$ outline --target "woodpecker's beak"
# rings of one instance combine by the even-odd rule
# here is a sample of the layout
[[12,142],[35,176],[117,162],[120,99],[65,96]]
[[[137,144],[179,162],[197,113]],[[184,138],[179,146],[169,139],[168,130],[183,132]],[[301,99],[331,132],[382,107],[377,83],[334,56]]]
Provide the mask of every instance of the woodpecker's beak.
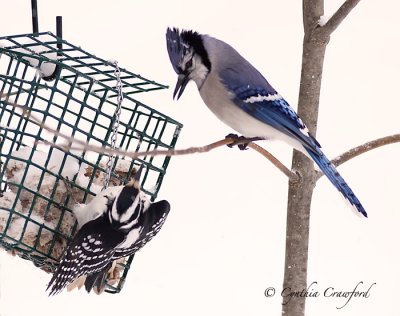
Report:
[[134,177],[134,182],[135,182],[139,183],[142,171],[144,167],[144,164],[141,164],[139,168],[135,174]]
[[177,93],[178,93],[177,98],[176,97],[177,101],[183,93],[185,89],[186,86],[190,80],[188,75],[183,74],[179,74],[181,75],[178,75],[178,79],[173,95],[174,100]]

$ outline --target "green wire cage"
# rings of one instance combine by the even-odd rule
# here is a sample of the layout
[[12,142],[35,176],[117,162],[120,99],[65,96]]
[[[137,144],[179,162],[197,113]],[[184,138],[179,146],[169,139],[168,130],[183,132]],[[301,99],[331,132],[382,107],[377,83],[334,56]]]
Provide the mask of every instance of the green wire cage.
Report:
[[[115,62],[101,59],[49,32],[0,37],[0,245],[8,251],[30,261],[47,272],[52,272],[56,267],[64,249],[77,230],[77,223],[71,209],[78,203],[88,203],[102,187],[107,168],[108,155],[87,150],[88,146],[80,149],[63,136],[68,136],[92,146],[111,147],[112,127],[116,118],[115,114],[118,104],[118,94]],[[133,98],[134,94],[167,88],[162,85],[121,68],[118,75],[124,98],[122,105],[117,133],[116,147],[132,152],[174,148],[181,129],[181,124]],[[139,164],[146,164],[142,182],[143,190],[155,199],[165,175],[170,158],[149,155],[135,160],[122,156],[115,156],[112,162],[110,186],[126,183]],[[109,278],[105,291],[115,293],[121,290],[133,257],[118,263],[117,275]]]

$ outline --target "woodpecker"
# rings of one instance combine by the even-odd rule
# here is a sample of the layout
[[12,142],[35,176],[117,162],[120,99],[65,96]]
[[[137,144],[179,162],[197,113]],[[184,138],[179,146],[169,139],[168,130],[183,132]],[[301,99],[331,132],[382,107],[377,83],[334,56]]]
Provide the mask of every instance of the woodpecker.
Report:
[[230,45],[216,38],[193,31],[168,28],[166,34],[167,49],[173,68],[178,75],[178,80],[172,97],[179,99],[190,81],[194,81],[204,102],[211,111],[223,122],[247,138],[260,139],[278,139],[283,141],[312,158],[321,170],[350,203],[357,213],[367,217],[367,213],[359,200],[345,181],[322,151],[320,145],[291,106],[286,101],[269,83],[257,69],[253,66]]
[[105,194],[100,193],[84,208],[80,212],[87,212],[92,215],[85,217],[86,223],[79,223],[81,227],[68,246],[59,264],[48,285],[49,295],[54,295],[59,293],[69,284],[81,276],[86,276],[85,287],[88,292],[95,286],[100,286],[104,279],[108,270],[114,260],[134,254],[158,233],[165,221],[170,209],[170,205],[167,200],[151,203],[147,195],[140,190],[139,180],[143,165],[142,165],[131,182],[123,186],[114,187]]

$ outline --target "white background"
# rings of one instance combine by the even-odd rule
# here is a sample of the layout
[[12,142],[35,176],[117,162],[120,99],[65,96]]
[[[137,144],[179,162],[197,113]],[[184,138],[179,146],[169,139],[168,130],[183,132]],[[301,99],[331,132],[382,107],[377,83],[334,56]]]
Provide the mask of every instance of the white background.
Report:
[[[33,267],[30,263],[0,252],[0,316],[41,315],[110,315],[116,313],[123,315],[280,315],[286,220],[287,180],[278,170],[256,152],[221,148],[210,153],[173,158],[159,196],[170,201],[172,210],[166,223],[158,236],[136,256],[122,293],[115,295],[88,295],[84,292],[66,293],[48,299],[44,291],[50,276]],[[63,15],[64,39],[106,59],[117,59],[121,66],[174,88],[176,77],[165,49],[165,31],[167,26],[183,27],[210,34],[231,44],[266,76],[272,85],[296,108],[300,74],[303,30],[301,1],[176,1],[51,1],[39,0],[39,26],[41,31],[55,31],[55,15]],[[316,187],[312,205],[308,280],[318,282],[312,289],[321,293],[320,297],[307,299],[307,315],[399,315],[398,296],[400,258],[399,253],[399,168],[400,144],[395,144],[363,155],[340,167],[340,171],[359,197],[369,215],[367,221],[354,216],[339,194],[325,178],[321,178]],[[317,137],[327,155],[332,158],[353,147],[370,140],[399,132],[400,110],[398,95],[400,80],[400,20],[398,16],[400,5],[395,1],[362,1],[331,37],[325,60]],[[172,89],[140,95],[138,99],[185,124],[177,148],[203,145],[222,138],[232,131],[217,120],[203,104],[196,87],[192,82],[179,102],[172,101]],[[0,36],[31,32],[30,1],[2,1],[0,5]],[[341,310],[335,308],[345,303],[345,299],[323,298],[323,290],[331,286],[340,291],[351,291],[360,280],[364,282],[360,289],[365,290],[376,281],[369,298],[354,298]],[[265,146],[290,167],[291,150],[286,144],[265,142]],[[330,0],[326,5],[326,14],[331,14],[342,2]],[[274,286],[278,294],[272,298],[264,298],[264,289]]]

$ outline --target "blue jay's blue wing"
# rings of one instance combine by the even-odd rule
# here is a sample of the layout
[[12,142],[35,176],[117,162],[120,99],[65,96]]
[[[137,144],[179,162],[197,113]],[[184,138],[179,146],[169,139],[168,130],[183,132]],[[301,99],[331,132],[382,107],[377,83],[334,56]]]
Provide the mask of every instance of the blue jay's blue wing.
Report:
[[309,133],[307,128],[297,114],[283,98],[276,92],[262,75],[252,66],[247,62],[242,64],[242,69],[237,65],[231,68],[227,67],[219,73],[222,82],[234,96],[233,102],[244,111],[253,117],[300,142],[306,151],[332,183],[355,208],[360,213],[367,217],[367,213],[354,193],[329,160],[323,153],[317,140]]
[[297,114],[283,98],[278,94],[261,74],[253,67],[249,68],[247,63],[246,77],[238,75],[241,70],[230,68],[226,68],[220,72],[220,77],[224,85],[235,95],[233,102],[248,114],[255,118],[300,142],[306,148],[315,152],[320,145],[313,136],[309,134],[307,128]]

